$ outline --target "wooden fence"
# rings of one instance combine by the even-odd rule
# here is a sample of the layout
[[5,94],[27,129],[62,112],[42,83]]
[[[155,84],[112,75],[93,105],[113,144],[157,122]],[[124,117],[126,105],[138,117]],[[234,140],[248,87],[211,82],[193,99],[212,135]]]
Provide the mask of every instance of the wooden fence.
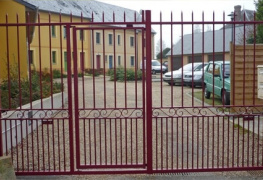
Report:
[[[263,65],[263,44],[259,44],[253,45],[231,45],[232,48],[230,54],[231,52],[231,105],[238,106],[244,106],[249,107],[247,106],[263,105],[263,99],[258,98],[258,84],[257,65]],[[263,112],[261,107],[259,108],[254,108],[258,111]],[[239,109],[235,111],[240,111],[240,109]]]

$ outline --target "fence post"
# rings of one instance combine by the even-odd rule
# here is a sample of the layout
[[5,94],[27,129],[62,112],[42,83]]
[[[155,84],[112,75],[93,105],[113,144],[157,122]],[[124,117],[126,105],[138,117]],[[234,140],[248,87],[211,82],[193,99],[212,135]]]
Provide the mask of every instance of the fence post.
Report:
[[1,83],[0,86],[0,157],[3,156],[3,149],[2,134],[2,122],[1,117],[2,119],[2,113],[1,115],[2,111],[1,98]]
[[71,28],[70,24],[67,24],[66,27],[66,31],[67,37],[66,35],[67,45],[67,74],[68,94],[68,102],[69,120],[69,132],[70,150],[70,170],[73,174],[75,166],[74,163],[74,142],[73,121],[73,110],[72,103],[73,105],[72,94],[72,81],[71,74],[72,76],[71,67],[72,67],[71,62],[71,36],[70,38],[71,32]]
[[152,50],[151,45],[152,47],[151,40],[151,12],[150,10],[146,10],[146,56],[146,117],[147,137],[147,172],[148,174],[152,174],[153,173],[152,149],[152,83],[151,64],[151,60]]

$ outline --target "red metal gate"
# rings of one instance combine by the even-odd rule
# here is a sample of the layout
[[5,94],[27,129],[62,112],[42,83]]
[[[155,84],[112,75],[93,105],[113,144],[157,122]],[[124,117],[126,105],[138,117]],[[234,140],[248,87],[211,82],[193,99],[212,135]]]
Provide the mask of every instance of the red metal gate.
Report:
[[[262,170],[263,165],[262,144],[262,102],[258,97],[257,65],[263,64],[260,57],[261,47],[255,44],[248,44],[248,38],[246,26],[250,25],[253,31],[249,38],[256,37],[256,26],[263,22],[251,21],[228,22],[224,19],[220,21],[200,21],[184,22],[182,14],[180,20],[163,21],[160,13],[160,21],[152,22],[150,10],[142,14],[141,21],[126,22],[125,18],[120,22],[84,22],[82,18],[80,22],[73,22],[73,16],[68,23],[60,21],[52,24],[50,15],[48,23],[42,23],[38,16],[38,23],[12,24],[0,24],[0,28],[9,38],[5,39],[7,66],[7,79],[1,84],[2,102],[6,102],[1,112],[2,146],[0,154],[11,155],[17,175],[64,174],[147,173],[184,172],[242,170]],[[223,62],[231,60],[231,96],[230,105],[222,105],[218,96],[211,96],[211,102],[205,102],[205,86],[203,77],[199,88],[192,83],[183,87],[184,79],[180,77],[176,85],[165,83],[163,73],[152,74],[153,40],[154,33],[151,29],[157,26],[160,31],[159,40],[163,41],[163,35],[170,34],[171,45],[170,59],[166,60],[161,55],[160,62],[168,61],[169,71],[173,70],[174,64],[183,64],[190,63],[193,68],[196,61],[204,65],[209,60],[213,62],[219,59]],[[19,57],[22,46],[19,41],[19,30],[26,29],[27,37],[31,37],[32,26],[36,35],[27,49],[29,60],[27,80],[22,79],[21,66],[22,58]],[[16,32],[17,47],[14,54],[9,44],[10,32]],[[202,25],[202,32],[194,33],[194,27],[197,23]],[[183,29],[191,25],[192,34],[185,35]],[[12,52],[17,59],[17,66],[13,67],[11,56]],[[23,106],[24,97],[29,94],[29,106]],[[205,32],[204,25],[212,25],[212,31]],[[242,42],[238,42],[237,31],[241,32]],[[174,36],[182,36],[177,43],[173,42]],[[193,70],[189,75],[191,82],[195,79]],[[214,28],[218,24],[222,25],[221,29]],[[41,100],[33,101],[38,95]],[[227,25],[231,25],[233,29],[228,29]],[[140,70],[140,65],[147,70]],[[161,43],[160,52],[164,49]],[[183,68],[179,72],[183,76]],[[229,32],[234,36],[229,37]]]
[[[74,97],[76,144],[76,165],[77,169],[87,169],[98,170],[110,168],[112,173],[121,169],[129,170],[127,169],[145,169],[146,165],[146,160],[145,151],[146,147],[145,110],[145,78],[139,81],[139,70],[133,65],[138,64],[139,59],[143,59],[144,53],[138,54],[139,49],[137,49],[139,43],[143,48],[142,41],[138,41],[138,30],[143,40],[145,28],[135,27],[103,27],[105,28],[97,27],[81,28],[73,27],[73,51],[77,52],[79,48],[83,52],[88,49],[83,48],[83,44],[78,44],[77,36],[80,31],[91,35],[92,42],[96,32],[101,32],[102,40],[101,44],[103,51],[100,52],[103,68],[101,76],[96,77],[94,71],[92,77],[84,77],[84,72],[79,71],[78,54],[74,52]],[[121,52],[127,52],[130,48],[126,47],[127,35],[134,37],[137,48],[132,48],[133,52],[129,52],[134,58],[134,62],[130,62],[130,56],[124,53],[123,57],[122,66],[118,63],[117,55]],[[110,81],[110,78],[117,79],[120,71],[124,74],[124,82]],[[123,34],[123,42],[124,46],[119,47],[116,40],[118,34]],[[109,43],[105,37],[110,33],[114,40],[110,47],[106,47]],[[132,71],[135,75],[135,81],[129,83],[126,80]],[[96,53],[96,43],[92,43],[91,48],[93,57]],[[95,72],[96,63],[95,58],[93,58],[92,67]],[[110,61],[110,56],[113,56],[113,61]],[[112,73],[110,77],[105,75]],[[113,54],[109,54],[108,51],[113,52]],[[111,69],[106,67],[111,65]],[[83,76],[79,77],[80,72]]]

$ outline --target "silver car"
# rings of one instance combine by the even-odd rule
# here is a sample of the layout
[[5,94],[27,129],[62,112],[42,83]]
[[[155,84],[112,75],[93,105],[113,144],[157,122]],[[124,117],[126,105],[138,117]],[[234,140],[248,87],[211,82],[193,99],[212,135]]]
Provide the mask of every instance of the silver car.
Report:
[[208,63],[204,63],[200,62],[201,63],[190,63],[185,65],[181,68],[177,70],[165,73],[163,76],[163,81],[168,83],[169,85],[173,85],[177,84],[181,85],[184,84],[183,77],[185,73],[187,73],[202,69]]
[[[203,84],[203,79],[204,69],[205,69],[207,65],[203,68],[199,69],[200,68],[194,69],[196,70],[192,72],[188,72],[184,74],[183,79],[184,85],[186,85],[190,87],[202,86]],[[205,64],[207,64],[206,62]]]

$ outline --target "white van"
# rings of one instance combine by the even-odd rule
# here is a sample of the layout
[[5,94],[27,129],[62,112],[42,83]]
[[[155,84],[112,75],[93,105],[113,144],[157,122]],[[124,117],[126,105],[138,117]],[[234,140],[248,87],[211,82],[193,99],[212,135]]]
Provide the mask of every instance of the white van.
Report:
[[[166,67],[162,65],[161,64],[158,60],[152,60],[151,63],[152,74],[161,73],[162,70],[162,73],[166,73],[168,71],[167,67]],[[146,60],[144,60],[144,69],[146,69]],[[141,61],[140,67],[141,71],[143,69],[142,64],[142,63]]]

